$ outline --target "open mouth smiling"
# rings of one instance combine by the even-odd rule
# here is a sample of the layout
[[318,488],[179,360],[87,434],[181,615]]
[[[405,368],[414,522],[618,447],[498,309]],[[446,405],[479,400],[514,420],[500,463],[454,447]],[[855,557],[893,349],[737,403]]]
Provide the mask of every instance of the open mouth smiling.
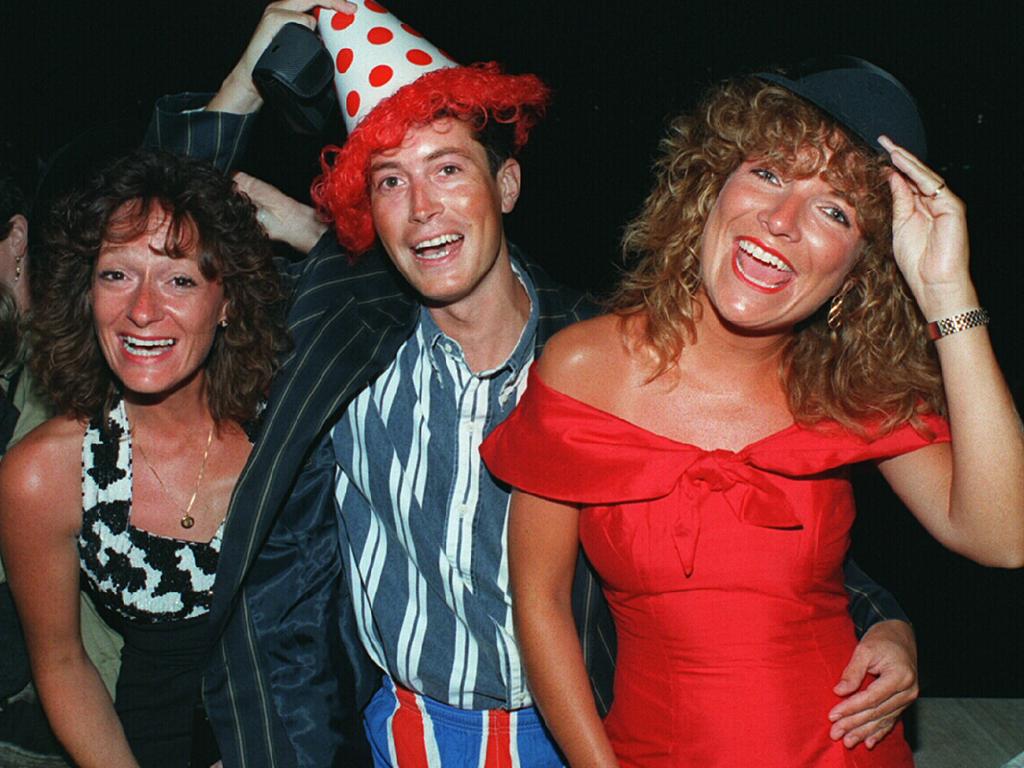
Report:
[[779,254],[750,239],[738,239],[733,264],[735,270],[740,277],[755,287],[767,291],[777,291],[784,287],[797,275],[792,265]]
[[460,242],[464,239],[463,235],[455,233],[447,233],[428,239],[424,240],[414,245],[412,249],[417,258],[428,260],[438,260],[448,256],[453,245]]
[[170,338],[152,339],[146,339],[125,334],[120,334],[119,338],[125,351],[132,355],[139,357],[155,357],[161,355],[176,344],[176,340]]

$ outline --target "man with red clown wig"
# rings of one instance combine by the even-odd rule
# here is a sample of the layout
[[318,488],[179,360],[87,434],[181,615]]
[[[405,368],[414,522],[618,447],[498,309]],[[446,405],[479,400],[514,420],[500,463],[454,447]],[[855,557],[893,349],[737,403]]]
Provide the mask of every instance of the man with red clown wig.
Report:
[[[535,75],[506,75],[495,64],[442,68],[420,76],[379,103],[355,127],[342,148],[324,150],[324,173],[313,185],[313,199],[333,220],[338,239],[353,255],[361,255],[378,240],[420,303],[410,334],[380,376],[356,398],[331,432],[339,472],[336,496],[345,534],[343,544],[363,644],[386,677],[364,713],[376,765],[499,765],[560,766],[563,762],[531,702],[512,625],[505,539],[508,492],[496,484],[478,457],[479,441],[512,410],[525,385],[525,373],[548,331],[538,333],[540,311],[554,309],[560,326],[577,318],[578,297],[559,289],[506,240],[501,217],[515,206],[520,190],[520,168],[515,156],[548,103],[548,90]],[[542,307],[541,290],[555,294]]]
[[[418,36],[385,66],[350,41],[369,40],[379,49],[409,31],[376,2],[361,0],[358,9],[330,0],[318,26],[344,75],[336,82],[350,133],[344,146],[326,148],[312,198],[333,223],[337,242],[313,212],[259,181],[240,173],[238,185],[252,196],[268,234],[311,254],[292,269],[296,279],[290,322],[296,347],[274,384],[252,459],[236,487],[225,530],[210,621],[218,643],[205,679],[205,700],[227,767],[275,765],[559,765],[563,764],[531,702],[512,624],[505,538],[508,494],[484,469],[476,448],[509,413],[525,389],[528,369],[551,334],[596,310],[578,294],[555,284],[505,237],[502,216],[515,208],[522,174],[516,156],[548,103],[548,90],[536,76],[506,74],[493,64],[458,67]],[[149,140],[231,166],[261,101],[252,83],[252,65],[287,20],[313,27],[307,0],[282,0],[269,6],[241,61],[206,107],[192,94],[160,100]],[[610,618],[593,575],[582,556],[574,578],[573,606],[596,701],[602,714],[610,706],[615,644]],[[876,585],[851,571],[852,593],[869,593],[851,606],[860,627],[874,625],[864,640],[854,688],[868,665],[907,669],[901,637],[898,606]],[[397,75],[402,60],[427,69],[404,79]],[[870,706],[895,696],[900,686],[885,684]],[[369,745],[353,723],[362,711]]]
[[[377,237],[371,211],[367,174],[373,155],[401,146],[410,129],[426,125],[445,117],[457,119],[468,125],[486,151],[514,156],[526,143],[531,129],[543,115],[549,99],[548,88],[534,75],[515,76],[503,73],[495,62],[473,66],[440,68],[421,76],[378,104],[355,128],[341,148],[328,147],[324,152],[324,174],[313,186],[313,198],[335,224],[339,242],[356,256],[372,247]],[[480,140],[482,133],[493,142],[502,133],[507,144],[493,147]],[[495,154],[488,157],[492,163],[504,159]]]

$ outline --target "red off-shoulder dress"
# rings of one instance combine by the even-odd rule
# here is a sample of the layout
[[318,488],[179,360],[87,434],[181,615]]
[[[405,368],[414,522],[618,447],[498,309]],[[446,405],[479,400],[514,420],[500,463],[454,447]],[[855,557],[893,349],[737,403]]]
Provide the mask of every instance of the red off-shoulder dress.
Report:
[[832,692],[856,645],[842,570],[855,511],[847,466],[897,456],[949,438],[948,426],[940,417],[926,417],[927,437],[908,426],[869,441],[830,423],[810,428],[795,424],[736,451],[706,450],[663,437],[553,390],[534,374],[518,407],[480,449],[490,471],[514,487],[580,507],[580,541],[600,577],[617,625],[618,647],[614,705],[604,724],[622,766],[691,766],[699,768],[905,767],[914,763],[899,726],[870,752],[862,745],[850,750],[829,738],[828,712],[840,699]]

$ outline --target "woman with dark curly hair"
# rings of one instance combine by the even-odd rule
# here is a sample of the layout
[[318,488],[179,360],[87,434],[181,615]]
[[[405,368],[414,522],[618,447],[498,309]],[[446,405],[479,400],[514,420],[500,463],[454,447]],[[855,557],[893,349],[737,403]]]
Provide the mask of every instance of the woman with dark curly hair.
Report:
[[[52,727],[78,765],[206,766],[216,760],[216,747],[201,716],[200,673],[207,649],[206,626],[225,513],[232,490],[252,448],[245,430],[256,416],[287,340],[283,324],[283,294],[266,239],[248,200],[233,190],[231,180],[207,166],[170,155],[140,152],[118,161],[63,203],[44,237],[51,272],[30,328],[34,372],[62,415],[43,424],[8,453],[0,467],[0,543],[30,652],[34,679]],[[83,650],[78,629],[78,594],[80,579],[125,642],[115,706]]]
[[[694,114],[674,120],[660,150],[655,188],[625,235],[625,252],[636,260],[611,301],[612,313],[568,328],[550,341],[518,408],[482,448],[490,470],[519,489],[512,501],[509,538],[515,618],[532,693],[572,765],[689,766],[911,766],[912,758],[902,735],[877,733],[848,750],[836,725],[840,676],[856,642],[840,571],[855,510],[845,467],[871,460],[926,528],[947,547],[989,566],[1018,567],[1024,562],[1024,440],[1018,415],[994,357],[969,272],[964,206],[922,161],[924,134],[912,98],[891,75],[860,60],[850,60],[794,78],[771,74],[729,81],[713,90]],[[592,704],[568,598],[578,543],[596,566],[615,618],[619,644],[613,708],[602,724]]]

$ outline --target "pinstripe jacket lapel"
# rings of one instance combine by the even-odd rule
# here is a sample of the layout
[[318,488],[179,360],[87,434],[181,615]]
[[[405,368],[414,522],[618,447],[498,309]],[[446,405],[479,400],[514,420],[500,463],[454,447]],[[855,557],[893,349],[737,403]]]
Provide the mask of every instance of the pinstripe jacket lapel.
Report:
[[404,294],[390,268],[377,255],[369,255],[356,266],[349,266],[345,254],[335,252],[311,257],[299,278],[288,319],[296,346],[272,385],[269,403],[251,459],[239,479],[229,511],[210,621],[215,633],[222,627],[239,589],[297,475],[317,443],[338,418],[344,406],[386,366],[409,331],[414,303]]
[[211,615],[211,627],[217,646],[206,674],[205,696],[226,766],[283,766],[358,765],[366,761],[358,712],[377,676],[360,647],[339,557],[333,497],[333,458],[325,437],[346,404],[387,365],[410,330],[416,309],[385,260],[372,253],[353,266],[328,237],[298,269],[289,320],[295,346],[274,382],[253,453],[236,486],[227,518]]

